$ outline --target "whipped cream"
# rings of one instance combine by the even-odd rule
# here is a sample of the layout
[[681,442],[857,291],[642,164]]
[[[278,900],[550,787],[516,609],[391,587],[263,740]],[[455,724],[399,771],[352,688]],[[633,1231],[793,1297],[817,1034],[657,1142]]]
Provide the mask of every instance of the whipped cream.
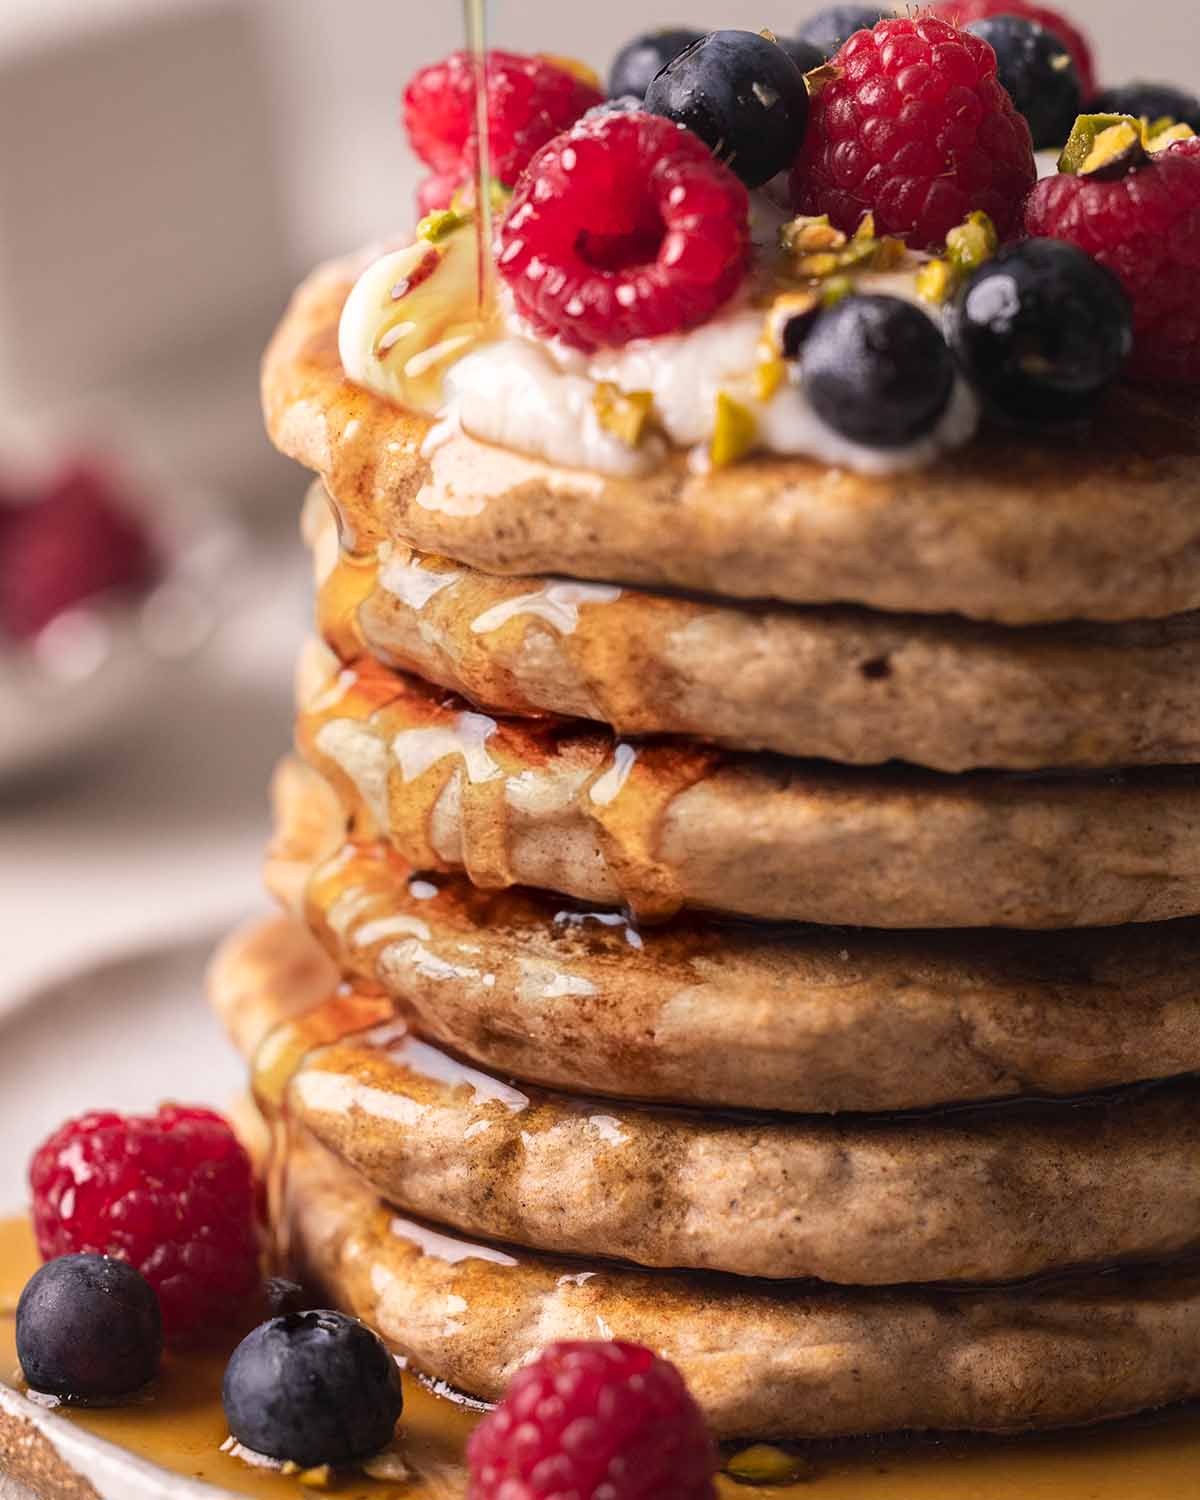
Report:
[[[767,399],[759,396],[757,375],[763,360],[764,310],[741,300],[695,329],[586,354],[533,333],[518,316],[506,289],[501,289],[496,317],[486,327],[475,320],[474,228],[467,224],[433,246],[423,240],[378,259],[363,273],[346,303],[338,335],[342,362],[349,378],[385,397],[439,418],[426,445],[428,452],[460,430],[480,440],[556,464],[618,477],[639,478],[660,468],[671,446],[692,449],[694,466],[704,469],[716,422],[718,394],[731,398],[752,415],[758,451],[806,458],[876,476],[921,467],[971,439],[980,415],[975,397],[960,377],[936,429],[913,443],[883,450],[854,443],[821,422],[803,394],[796,362],[787,362],[785,377]],[[630,445],[603,424],[595,398],[602,384],[626,394],[650,393],[657,429]],[[919,300],[914,276],[923,258],[913,255],[896,271],[855,273],[855,290],[903,297],[922,309],[940,328],[941,310]],[[754,194],[751,235],[761,256],[774,246],[784,213],[764,194]]]

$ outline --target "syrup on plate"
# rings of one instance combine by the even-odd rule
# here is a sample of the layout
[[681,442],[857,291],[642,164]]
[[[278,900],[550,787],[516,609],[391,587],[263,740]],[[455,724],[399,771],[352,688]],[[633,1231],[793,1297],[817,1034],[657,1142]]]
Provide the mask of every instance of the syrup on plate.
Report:
[[[721,1500],[1181,1500],[1200,1492],[1200,1414],[1189,1408],[1085,1432],[1006,1440],[960,1438],[819,1445],[794,1449],[802,1477],[798,1483],[774,1486],[742,1485],[722,1476],[718,1484]],[[305,1488],[296,1477],[253,1468],[220,1449],[227,1435],[219,1394],[228,1349],[207,1351],[169,1354],[158,1386],[145,1400],[125,1407],[99,1409],[59,1408],[71,1422],[169,1471],[202,1480],[250,1500],[311,1500],[321,1492]],[[475,1418],[462,1404],[435,1395],[407,1375],[399,1447],[413,1478],[400,1483],[339,1475],[330,1494],[351,1500],[460,1500],[465,1493],[464,1447]],[[27,1220],[0,1221],[0,1381],[22,1388],[15,1351],[14,1314],[19,1291],[38,1263]]]

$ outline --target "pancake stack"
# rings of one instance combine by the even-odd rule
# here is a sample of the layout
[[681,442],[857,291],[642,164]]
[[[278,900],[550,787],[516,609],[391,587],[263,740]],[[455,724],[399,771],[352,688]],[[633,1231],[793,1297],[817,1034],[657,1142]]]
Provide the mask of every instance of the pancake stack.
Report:
[[280,767],[268,881],[290,915],[234,940],[217,963],[213,990],[278,1129],[276,1224],[303,1270],[435,1381],[493,1400],[519,1365],[554,1338],[625,1337],[650,1344],[678,1363],[720,1437],[816,1437],[904,1429],[1012,1430],[1099,1421],[1200,1393],[1200,1063],[1200,616],[1200,432],[1171,400],[1123,392],[1090,431],[1053,438],[990,434],[929,471],[872,480],[798,460],[753,460],[701,475],[680,455],[649,479],[621,480],[553,467],[455,435],[430,443],[430,424],[346,383],[336,356],[336,324],[354,269],[333,266],[302,287],[266,361],[266,411],[276,442],[319,473],[304,525],[317,562],[319,636],[301,656],[296,757]]

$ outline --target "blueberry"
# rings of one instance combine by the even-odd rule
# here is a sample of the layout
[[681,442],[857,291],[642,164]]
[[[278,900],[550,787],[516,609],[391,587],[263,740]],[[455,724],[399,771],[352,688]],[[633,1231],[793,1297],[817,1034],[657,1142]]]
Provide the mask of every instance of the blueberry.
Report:
[[378,1337],[367,1326],[338,1312],[321,1310],[275,1317],[258,1326],[236,1347],[223,1376],[223,1401],[228,1428],[237,1441],[254,1452],[307,1467],[350,1462],[374,1454],[391,1442],[403,1403],[400,1375],[394,1360]]
[[1116,379],[1132,346],[1131,307],[1121,285],[1109,271],[1073,245],[1059,240],[1034,238],[1003,249],[970,277],[949,317],[950,344],[969,379],[996,413],[1017,420],[1043,423],[1070,420],[1086,414],[1099,394]]
[[813,410],[829,427],[852,441],[874,448],[896,448],[932,433],[949,402],[955,381],[954,363],[945,341],[928,316],[909,302],[887,295],[847,295],[821,314],[801,350],[801,386]]
[[1153,122],[1169,116],[1173,121],[1190,125],[1194,131],[1200,132],[1200,98],[1172,86],[1142,81],[1137,81],[1124,85],[1105,89],[1088,103],[1088,113],[1125,114],[1140,118],[1145,116]]
[[16,1314],[17,1354],[27,1382],[35,1391],[82,1400],[128,1396],[157,1375],[163,1346],[161,1313],[157,1295],[140,1273],[125,1262],[96,1254],[74,1254],[50,1261],[34,1274],[21,1293]]
[[684,28],[667,28],[640,34],[625,45],[616,56],[610,70],[608,92],[614,98],[628,93],[642,100],[652,80],[673,58],[705,34],[701,31]]
[[1034,21],[1011,15],[998,15],[972,23],[966,28],[987,42],[996,53],[998,78],[1029,125],[1035,149],[1063,146],[1082,107],[1082,87],[1072,56],[1056,35]]
[[780,36],[777,39],[778,44],[788,55],[801,73],[805,74],[822,65],[826,60],[825,54],[817,47],[811,43],[800,39]]
[[802,24],[797,34],[799,40],[809,43],[820,51],[824,59],[831,57],[854,32],[864,29],[871,29],[882,19],[894,18],[895,11],[874,6],[854,5],[834,5],[818,11]]
[[757,187],[791,165],[800,146],[808,120],[809,100],[803,77],[786,52],[773,41],[755,32],[721,29],[698,40],[668,64],[652,82],[646,96],[647,109],[692,129],[749,187]]

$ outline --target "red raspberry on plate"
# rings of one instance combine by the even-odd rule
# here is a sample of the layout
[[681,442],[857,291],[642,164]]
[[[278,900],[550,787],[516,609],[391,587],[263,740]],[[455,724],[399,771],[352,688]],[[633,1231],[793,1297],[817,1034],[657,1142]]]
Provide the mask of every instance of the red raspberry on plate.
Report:
[[989,213],[1002,239],[1019,231],[1022,198],[1037,178],[1029,129],[996,77],[996,55],[987,43],[936,18],[922,16],[881,21],[872,30],[855,33],[831,60],[839,73],[813,97],[808,131],[792,173],[792,191],[798,212],[828,215],[837,228],[852,234],[867,211],[873,212],[878,232],[905,237],[913,249],[937,249],[948,232],[976,209]]
[[702,1414],[677,1369],[642,1346],[618,1342],[568,1342],[552,1345],[513,1378],[504,1401],[478,1424],[467,1449],[471,1478],[468,1500],[555,1500],[569,1496],[595,1500],[715,1500],[714,1475],[718,1458]]
[[1059,11],[1024,0],[934,0],[929,13],[958,26],[965,26],[977,21],[1001,15],[1015,16],[1038,23],[1057,37],[1072,57],[1079,77],[1085,103],[1097,92],[1097,81],[1094,61],[1089,43],[1075,25]]
[[5,524],[0,542],[0,626],[19,640],[32,637],[60,613],[105,591],[146,589],[153,583],[159,568],[149,539],[142,525],[122,507],[108,478],[96,470],[79,464],[64,472],[39,502],[19,507]]
[[[571,71],[549,59],[495,50],[487,52],[486,65],[491,176],[511,187],[538,149],[604,99],[600,91]],[[414,151],[437,174],[458,173],[460,183],[476,170],[476,64],[468,52],[456,52],[443,61],[423,68],[410,81],[403,99],[403,119]]]
[[67,1122],[37,1150],[30,1165],[34,1229],[43,1259],[81,1252],[105,1254],[130,1262],[158,1292],[167,1336],[175,1338],[229,1322],[259,1282],[254,1179],[247,1154],[222,1116],[205,1108],[164,1105],[155,1116],[138,1117],[98,1112]]
[[1145,164],[1116,179],[1060,173],[1043,179],[1028,197],[1025,214],[1026,233],[1068,240],[1107,267],[1121,281],[1133,304],[1134,348],[1127,372],[1134,378],[1157,382],[1200,383],[1200,300],[1196,291],[1200,278],[1200,153],[1187,141],[1152,156]]
[[538,332],[586,350],[682,331],[710,318],[733,294],[744,279],[750,250],[748,193],[742,183],[692,132],[666,119],[639,112],[613,113],[586,119],[541,149],[523,176],[499,233],[499,271],[512,290],[517,309]]

